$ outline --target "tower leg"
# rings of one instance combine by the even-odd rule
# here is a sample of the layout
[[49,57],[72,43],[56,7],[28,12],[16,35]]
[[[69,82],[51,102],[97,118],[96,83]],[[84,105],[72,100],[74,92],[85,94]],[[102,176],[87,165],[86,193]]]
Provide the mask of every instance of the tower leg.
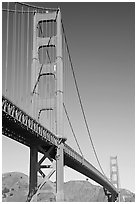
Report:
[[57,154],[56,158],[57,156],[56,163],[56,192],[57,190],[56,194],[57,192],[56,196],[56,200],[57,202],[64,201],[64,171],[63,167],[64,165],[63,150],[64,144],[62,143],[58,146],[57,150]]
[[62,39],[61,20],[61,14],[59,9],[57,17],[57,50],[56,48],[57,54],[57,59],[56,61],[57,65],[56,78],[57,76],[56,89],[56,97],[57,117],[56,121],[57,121],[56,135],[61,139],[57,149],[56,162],[56,201],[61,202],[59,201],[64,201],[64,155],[63,151],[64,145],[62,141],[63,135],[63,70],[62,51]]
[[30,197],[30,200],[32,196],[35,192],[37,188],[37,168],[38,156],[38,152],[36,146],[31,146],[30,149],[30,167],[29,182],[29,190],[28,201]]
[[112,194],[105,188],[103,186],[103,188],[105,195],[106,197],[107,195],[108,202],[115,202],[116,201],[116,197]]

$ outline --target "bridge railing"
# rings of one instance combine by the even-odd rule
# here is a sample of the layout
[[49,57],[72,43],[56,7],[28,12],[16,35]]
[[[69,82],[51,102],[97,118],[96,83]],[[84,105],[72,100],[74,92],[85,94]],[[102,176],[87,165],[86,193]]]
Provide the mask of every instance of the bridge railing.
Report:
[[30,116],[27,115],[24,111],[19,108],[13,103],[7,99],[5,98],[7,97],[2,96],[2,111],[3,111],[12,117],[13,119],[18,121],[25,126],[31,130],[38,134],[43,138],[47,140],[47,142],[51,143],[53,145],[57,146],[58,140],[58,139],[52,132],[45,128],[34,119]]

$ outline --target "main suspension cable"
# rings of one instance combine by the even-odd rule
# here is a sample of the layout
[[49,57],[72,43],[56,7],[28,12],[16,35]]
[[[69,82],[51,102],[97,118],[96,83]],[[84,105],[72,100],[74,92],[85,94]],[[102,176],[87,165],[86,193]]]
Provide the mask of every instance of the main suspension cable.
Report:
[[66,109],[64,102],[63,104],[64,110],[67,118],[72,132],[75,139],[76,143],[83,158],[84,158],[84,157],[79,144],[74,131],[69,117],[68,114],[67,110]]
[[17,3],[22,5],[25,6],[37,9],[46,10],[57,11],[59,9],[57,8],[47,8],[35,6],[27,3],[17,2]]
[[68,55],[70,63],[73,76],[77,92],[80,104],[80,105],[84,119],[86,127],[89,137],[91,144],[93,148],[94,153],[97,160],[99,166],[103,174],[105,175],[105,174],[102,168],[99,160],[97,154],[95,147],[92,140],[91,135],[87,121],[85,113],[82,102],[79,90],[78,85],[75,74],[71,58],[68,45],[66,36],[64,26],[62,20],[61,20],[63,32],[64,36],[67,49],[68,53]]
[[[66,36],[64,26],[62,21],[62,27],[64,36],[67,49],[69,59],[71,67],[74,80],[78,96],[81,108],[85,123],[89,137],[91,143],[93,148],[94,153],[100,168],[103,174],[105,175],[98,158],[94,145],[92,140],[90,131],[88,125],[85,113],[82,102],[78,86],[74,70],[70,54],[68,45]],[[7,47],[6,52],[6,76],[7,74],[7,65],[8,63],[7,64],[8,59],[7,61],[8,55],[8,31],[9,17],[9,13],[10,9],[9,8],[9,3],[7,9],[4,10],[7,10],[7,38],[6,49]],[[25,6],[37,9],[48,10],[56,11],[59,9],[49,8],[39,7],[24,3],[18,2],[17,3],[22,5],[22,9],[24,5]],[[64,109],[66,113],[71,129],[73,130],[71,123],[69,118],[64,104],[62,105],[64,105]],[[78,144],[78,141],[77,144],[82,155],[83,157],[83,155],[80,148]],[[23,8],[21,12],[22,15],[24,12]],[[28,13],[31,11],[24,11]],[[74,131],[72,131],[74,135],[76,134],[74,132]],[[76,136],[75,136],[75,140],[77,141]],[[17,12],[18,12],[18,10],[14,10]],[[7,80],[7,75],[6,78]]]
[[[2,11],[7,12],[20,13],[22,13],[22,11],[21,10],[9,9],[2,9]],[[30,13],[34,13],[34,11],[23,11],[23,15],[24,14]],[[17,5],[17,4],[16,3],[16,5]],[[29,7],[28,6],[28,8],[29,8]]]

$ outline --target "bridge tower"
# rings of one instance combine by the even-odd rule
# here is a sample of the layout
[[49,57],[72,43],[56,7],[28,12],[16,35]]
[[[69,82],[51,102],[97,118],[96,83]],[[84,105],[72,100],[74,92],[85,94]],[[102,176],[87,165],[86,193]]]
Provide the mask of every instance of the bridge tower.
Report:
[[118,169],[117,156],[116,157],[112,157],[111,155],[110,160],[110,180],[117,189],[119,189],[119,180]]
[[[119,174],[118,165],[117,156],[113,157],[111,155],[110,160],[110,180],[111,182],[118,190],[119,191],[119,187],[120,187],[119,184]],[[119,192],[119,195],[118,198],[120,202],[120,192]]]
[[119,193],[118,192],[118,197],[112,194],[105,188],[103,188],[104,190],[105,195],[107,196],[108,202],[112,202],[119,201],[120,203],[120,198],[119,183],[119,175],[118,168],[117,155],[116,157],[112,157],[111,155],[110,160],[110,180],[113,185],[117,188]]
[[[35,143],[30,147],[30,169],[29,192],[29,198],[30,200],[35,193],[33,197],[36,202],[38,193],[40,193],[40,189],[46,182],[50,185],[54,193],[56,201],[63,201],[64,199],[63,184],[64,186],[64,178],[63,165],[64,167],[63,149],[65,140],[63,137],[63,73],[62,50],[62,39],[61,14],[60,9],[56,10],[47,10],[40,13],[36,12],[34,13],[33,34],[33,47],[31,75],[31,83],[32,105],[32,114],[34,118],[40,122],[44,126],[48,129],[50,128],[46,122],[45,115],[50,112],[52,115],[54,120],[52,121],[55,128],[55,135],[58,137],[59,141],[57,150],[55,151],[53,146],[43,147],[42,144],[38,147]],[[52,182],[51,183],[50,178],[55,171],[56,173],[56,191],[55,189]],[[37,176],[38,172],[42,175],[43,179],[42,183],[38,188],[37,180]],[[52,163],[52,165],[40,165],[47,157]],[[42,168],[52,168],[51,172],[47,175],[43,174]],[[38,152],[45,154],[40,161],[38,161]],[[55,161],[49,156],[55,154]],[[42,114],[43,116],[41,120]]]

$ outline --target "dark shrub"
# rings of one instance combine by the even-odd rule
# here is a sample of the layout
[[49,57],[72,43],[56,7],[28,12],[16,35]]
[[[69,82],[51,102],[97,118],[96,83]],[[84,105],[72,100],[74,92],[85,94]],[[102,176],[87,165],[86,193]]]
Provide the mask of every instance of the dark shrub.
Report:
[[2,191],[2,194],[10,192],[9,191],[9,189],[5,187]]

